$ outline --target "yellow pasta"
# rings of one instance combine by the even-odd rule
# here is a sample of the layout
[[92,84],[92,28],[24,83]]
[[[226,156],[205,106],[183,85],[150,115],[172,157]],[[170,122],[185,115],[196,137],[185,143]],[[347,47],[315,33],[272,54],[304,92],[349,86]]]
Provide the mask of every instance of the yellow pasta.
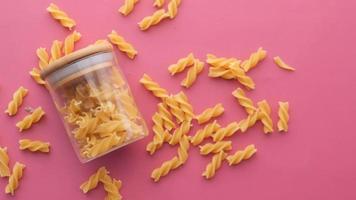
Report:
[[45,67],[46,69],[49,63],[49,56],[47,50],[44,48],[38,48],[36,51],[37,56],[39,59],[39,65],[38,65],[41,70],[45,69]]
[[228,69],[220,67],[221,68],[214,67],[210,67],[209,70],[208,76],[214,78],[219,78],[217,77],[222,78],[228,80],[235,79],[236,77],[232,72],[230,69]]
[[126,54],[130,59],[134,59],[134,58],[137,54],[137,50],[121,36],[117,34],[117,32],[113,30],[108,36],[109,40],[118,47],[118,49]]
[[212,153],[218,153],[222,151],[228,151],[232,149],[232,142],[230,141],[219,141],[215,143],[208,143],[202,146],[200,146],[200,154],[202,155],[206,155]]
[[181,4],[181,0],[170,0],[169,4],[168,5],[168,10],[167,12],[170,18],[172,19],[176,17],[178,10],[179,5]]
[[87,121],[83,121],[83,123],[84,123],[82,127],[79,125],[81,129],[87,129],[86,131],[90,133],[90,132],[94,132],[94,133],[99,135],[102,137],[110,136],[111,134],[125,131],[126,127],[124,122],[120,120],[112,120],[98,124],[97,123],[97,118],[90,118],[93,120],[87,119]]
[[288,130],[289,112],[289,103],[287,102],[279,102],[279,108],[278,112],[279,120],[277,124],[278,128],[278,129],[281,133],[281,131],[287,132]]
[[261,100],[263,101],[258,102],[258,107],[260,111],[259,112],[259,118],[261,121],[263,125],[264,133],[269,133],[273,132],[273,123],[270,115],[271,113],[271,109],[267,101],[265,100]]
[[[75,138],[78,139],[84,139],[88,134],[93,132],[96,131],[96,133],[100,133],[99,134],[103,132],[107,133],[108,129],[115,125],[112,124],[114,123],[109,124],[105,124],[101,126],[101,127],[106,126],[104,128],[104,130],[97,129],[100,128],[99,126],[98,128],[98,119],[87,114],[83,115],[85,116],[81,116],[76,120],[77,122],[76,123],[78,126],[78,128],[74,129],[73,132]],[[115,130],[113,130],[109,132],[111,133]]]
[[107,197],[106,195],[105,200],[118,200],[122,199],[122,197],[120,193],[119,194],[119,190],[121,187],[121,181],[119,181],[110,177],[108,174],[104,174],[104,175],[100,177],[100,182],[102,182],[104,186],[104,189],[107,193]]
[[251,77],[247,76],[243,69],[240,68],[240,62],[233,62],[229,67],[231,72],[235,77],[238,81],[240,83],[245,86],[245,87],[249,89],[253,89],[255,88],[255,84]]
[[28,150],[34,152],[39,152],[48,153],[50,150],[50,143],[37,140],[23,139],[22,138],[19,142],[20,147],[19,145],[20,150]]
[[169,71],[171,75],[174,75],[183,71],[188,67],[193,65],[195,59],[193,53],[191,53],[186,56],[186,57],[179,59],[177,63],[173,64],[168,67],[168,71]]
[[160,180],[160,178],[167,175],[170,171],[175,169],[182,165],[182,164],[177,156],[175,156],[170,160],[163,162],[163,163],[160,167],[153,170],[151,174],[151,178],[156,182]]
[[141,30],[146,30],[152,26],[157,24],[163,20],[164,19],[170,16],[166,13],[165,9],[160,9],[155,12],[150,16],[148,16],[142,19],[138,24]]
[[212,134],[216,132],[220,127],[220,126],[216,121],[216,120],[211,123],[207,124],[203,129],[198,130],[194,136],[190,138],[190,142],[195,146],[201,143],[204,139],[212,136]]
[[170,109],[172,114],[176,119],[179,122],[177,123],[182,123],[185,119],[185,115],[184,113],[179,106],[179,104],[173,96],[172,95],[166,98],[165,97],[165,102]]
[[8,183],[5,188],[5,193],[7,194],[11,194],[12,196],[15,194],[15,190],[18,188],[20,183],[19,182],[23,175],[23,171],[25,167],[25,165],[21,163],[17,162],[16,162],[12,170],[12,174],[9,176]]
[[181,85],[187,88],[188,88],[196,81],[197,77],[202,71],[204,67],[204,63],[200,61],[197,59],[194,60],[194,65],[188,70],[186,78],[181,82]]
[[41,85],[45,85],[45,81],[41,78],[40,73],[41,73],[39,69],[35,68],[33,68],[29,73],[30,75],[37,84]]
[[71,18],[63,11],[56,5],[52,3],[51,3],[47,10],[51,15],[53,18],[59,21],[61,25],[69,29],[70,31],[76,24],[76,22]]
[[188,152],[190,145],[188,137],[189,136],[183,135],[180,141],[179,140],[178,156],[179,159],[182,164],[183,164],[187,161],[188,157]]
[[238,88],[232,92],[232,95],[236,98],[239,103],[245,110],[248,114],[251,114],[255,112],[256,111],[256,107],[254,105],[253,101],[249,98],[247,97],[245,93],[241,88]]
[[9,157],[7,152],[7,148],[5,146],[4,148],[0,147],[0,177],[6,177],[10,176],[9,161]]
[[207,57],[206,62],[213,68],[222,68],[229,69],[230,64],[236,62],[238,62],[238,59],[234,58],[232,58],[218,57],[212,54],[207,54]]
[[224,151],[220,151],[217,155],[216,153],[212,158],[212,162],[207,165],[205,170],[202,175],[203,176],[207,179],[210,179],[214,177],[216,172],[221,166],[222,163],[226,156],[226,153]]
[[80,41],[81,35],[79,32],[75,31],[69,35],[65,38],[63,50],[64,55],[68,55],[68,54],[73,52],[74,48],[74,45],[79,39]]
[[97,186],[99,182],[101,177],[108,174],[108,172],[106,168],[104,167],[100,167],[94,174],[90,176],[88,180],[81,184],[80,189],[84,192],[82,193],[86,193],[97,187]]
[[252,53],[248,59],[243,62],[241,66],[244,71],[247,72],[251,69],[255,67],[256,67],[256,65],[266,57],[267,53],[261,46],[257,51],[257,52]]
[[124,90],[126,91],[121,91],[121,93],[119,93],[119,97],[120,101],[125,109],[126,112],[130,119],[134,119],[138,117],[139,112],[135,103],[128,90]]
[[217,117],[223,114],[224,112],[224,108],[222,104],[221,103],[217,103],[213,108],[208,108],[205,110],[200,114],[196,116],[196,118],[199,124],[201,124],[205,123],[209,121],[213,118]]
[[236,122],[232,122],[225,127],[218,129],[214,135],[212,135],[213,141],[215,142],[220,141],[227,137],[229,137],[236,133],[240,128],[239,124]]
[[158,8],[164,7],[163,6],[165,2],[165,0],[154,0],[154,4],[153,5]]
[[120,7],[118,11],[122,14],[126,16],[130,14],[134,8],[135,4],[139,1],[137,0],[125,0],[123,5]]
[[154,124],[152,129],[153,129],[154,134],[153,139],[146,147],[146,151],[148,151],[151,155],[162,146],[165,141],[169,141],[171,138],[170,139],[170,134],[166,131],[164,130],[163,125],[163,120],[158,113],[155,113],[152,118],[153,124]]
[[251,144],[252,145],[248,145],[244,150],[239,150],[234,153],[234,154],[227,156],[226,160],[227,160],[230,166],[232,165],[236,165],[240,163],[241,161],[246,160],[252,157],[257,151],[257,148],[256,150],[255,145]]
[[10,116],[12,116],[16,114],[18,110],[18,108],[22,105],[24,97],[27,95],[28,91],[29,90],[21,86],[14,92],[12,100],[10,101],[6,110],[4,111]]
[[238,123],[240,127],[240,129],[242,133],[246,132],[248,128],[252,127],[254,124],[255,126],[255,124],[258,119],[259,112],[258,110],[253,113],[248,115],[248,117],[242,120]]
[[49,62],[51,63],[52,62],[62,57],[62,45],[63,45],[61,41],[55,40],[54,40],[51,47],[51,58]]
[[117,146],[121,144],[126,140],[125,135],[119,136],[115,134],[110,135],[112,136],[106,137],[100,140],[90,149],[88,149],[89,156],[92,157],[96,157],[96,156],[108,151],[109,150],[113,148],[115,146]]
[[295,71],[295,68],[292,67],[287,64],[278,56],[277,56],[273,58],[276,65],[281,68],[287,70],[291,71]]
[[186,96],[184,92],[180,91],[182,92],[180,92],[174,96],[175,100],[178,102],[179,106],[184,113],[185,117],[185,120],[189,121],[195,117],[193,112],[193,108],[189,101],[188,97]]
[[151,91],[154,95],[155,96],[159,98],[164,99],[169,96],[166,90],[160,87],[160,85],[152,80],[147,74],[144,74],[142,78],[140,79],[140,83],[144,85],[143,86],[148,90]]
[[159,103],[158,106],[158,113],[163,120],[163,122],[164,128],[165,128],[170,131],[171,130],[176,127],[173,121],[173,117],[169,110],[168,109],[167,105],[164,103]]
[[181,139],[184,135],[187,135],[190,130],[191,126],[191,121],[183,121],[183,122],[174,132],[169,142],[170,145],[174,145],[178,144]]
[[20,121],[17,124],[16,122],[16,127],[18,127],[19,131],[22,132],[22,131],[30,128],[33,124],[38,122],[43,116],[45,113],[41,107],[38,107],[30,114],[25,117]]

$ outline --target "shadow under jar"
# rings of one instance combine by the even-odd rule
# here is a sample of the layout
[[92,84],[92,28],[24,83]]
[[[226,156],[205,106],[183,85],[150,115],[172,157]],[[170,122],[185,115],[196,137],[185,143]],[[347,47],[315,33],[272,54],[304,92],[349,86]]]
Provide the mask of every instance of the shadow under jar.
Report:
[[50,63],[48,67],[42,72],[41,77],[46,81],[46,85],[52,97],[54,103],[63,121],[67,133],[78,157],[82,163],[90,161],[128,144],[145,137],[148,133],[146,125],[136,105],[127,82],[119,69],[112,47],[109,43],[92,45],[74,52]]

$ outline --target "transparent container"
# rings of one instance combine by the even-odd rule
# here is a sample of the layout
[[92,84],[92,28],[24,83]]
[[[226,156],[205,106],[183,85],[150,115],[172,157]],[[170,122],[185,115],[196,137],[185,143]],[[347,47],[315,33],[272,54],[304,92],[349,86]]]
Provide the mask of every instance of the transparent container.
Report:
[[104,155],[121,147],[145,137],[148,133],[146,125],[135,103],[129,87],[121,71],[119,70],[115,55],[109,42],[104,44],[92,45],[72,53],[52,62],[48,67],[41,75],[46,82],[55,105],[62,118],[67,133],[75,151],[80,161],[84,163]]

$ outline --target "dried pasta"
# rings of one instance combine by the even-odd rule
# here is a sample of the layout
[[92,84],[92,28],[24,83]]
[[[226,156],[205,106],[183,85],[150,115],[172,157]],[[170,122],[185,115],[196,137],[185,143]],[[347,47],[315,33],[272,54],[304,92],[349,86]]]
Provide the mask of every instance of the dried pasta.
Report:
[[38,122],[45,114],[45,113],[42,108],[43,107],[37,107],[32,113],[24,117],[22,120],[17,123],[16,122],[16,127],[18,127],[19,131],[22,132],[22,131],[30,128],[33,124]]
[[212,54],[207,54],[207,57],[206,62],[213,68],[222,68],[229,69],[230,64],[236,62],[238,62],[238,59],[234,58],[218,57]]
[[154,4],[153,5],[158,8],[164,7],[163,6],[165,2],[165,0],[154,0]]
[[81,35],[79,32],[75,31],[74,32],[67,36],[64,41],[63,51],[64,55],[68,55],[68,54],[73,52],[74,49],[74,45],[79,39],[80,41]]
[[5,146],[4,148],[0,147],[0,177],[6,177],[10,176],[9,161],[9,157],[7,152],[7,148]]
[[34,152],[39,152],[48,153],[50,150],[50,143],[37,140],[23,139],[22,138],[19,142],[20,147],[19,145],[20,150],[28,150]]
[[39,69],[35,68],[33,68],[29,73],[30,75],[36,83],[40,85],[44,85],[46,84],[45,81],[41,78],[40,73],[41,73]]
[[146,30],[151,27],[151,26],[156,25],[161,22],[161,21],[170,16],[166,13],[165,9],[160,9],[155,12],[150,16],[148,16],[142,19],[138,24],[141,30]]
[[295,71],[295,68],[292,67],[287,64],[278,56],[274,57],[273,59],[276,65],[282,69],[288,70],[291,71]]
[[185,114],[181,109],[178,102],[177,101],[172,95],[166,98],[165,97],[165,102],[170,109],[170,110],[172,114],[176,119],[179,122],[177,123],[182,123],[185,119]]
[[199,145],[204,139],[212,136],[212,134],[216,132],[220,127],[216,120],[211,123],[207,124],[204,128],[197,131],[195,135],[190,138],[190,142],[195,146]]
[[134,59],[134,58],[137,54],[138,53],[136,49],[121,36],[117,34],[117,32],[113,30],[108,36],[109,40],[118,47],[118,49],[126,54],[130,59]]
[[235,79],[236,77],[232,72],[230,69],[222,68],[210,67],[209,70],[208,76],[214,78],[222,78],[228,80]]
[[189,101],[188,97],[186,96],[184,92],[180,91],[182,92],[180,92],[174,96],[175,99],[179,105],[179,106],[184,113],[185,119],[187,121],[189,121],[195,117],[194,113],[193,112],[193,108]]
[[158,182],[159,181],[161,177],[166,176],[170,171],[175,169],[182,165],[181,161],[180,160],[177,156],[174,156],[172,159],[164,162],[163,163],[161,166],[153,170],[151,174],[151,178],[156,182]]
[[235,77],[238,81],[240,83],[246,87],[248,89],[255,89],[255,84],[252,78],[246,75],[246,74],[240,67],[240,62],[232,62],[234,63],[230,64],[229,68],[231,72]]
[[165,141],[169,141],[171,139],[170,134],[166,131],[164,129],[163,124],[163,120],[158,113],[155,113],[152,118],[152,120],[154,124],[152,130],[153,128],[154,135],[153,139],[146,147],[146,149],[151,155],[162,146]]
[[119,190],[121,187],[121,181],[119,181],[110,177],[108,174],[104,174],[104,175],[100,177],[100,182],[102,182],[104,186],[104,189],[107,193],[105,200],[118,200],[122,199],[122,197],[120,193],[119,194]]
[[218,152],[220,153],[215,154],[212,158],[211,163],[210,163],[207,165],[205,170],[202,175],[203,176],[207,179],[210,179],[214,177],[216,173],[216,171],[220,168],[222,163],[226,156],[226,153],[223,151]]
[[101,177],[108,174],[108,172],[106,168],[104,167],[100,167],[94,174],[89,177],[89,179],[80,185],[80,189],[84,192],[82,193],[86,193],[97,187],[97,186],[99,182]]
[[254,112],[253,113],[248,115],[247,118],[246,118],[242,120],[238,123],[241,131],[242,133],[246,132],[248,128],[253,127],[251,126],[255,125],[256,121],[258,120],[259,112],[258,110]]
[[54,19],[58,20],[62,26],[68,28],[70,31],[76,24],[76,22],[71,18],[63,11],[56,5],[52,3],[51,3],[47,10],[51,15]]
[[21,86],[14,92],[12,100],[9,103],[7,108],[5,112],[6,113],[10,116],[12,116],[16,114],[18,110],[18,108],[22,105],[24,97],[28,94],[28,89],[25,88]]
[[62,57],[62,49],[61,51],[63,43],[61,41],[55,40],[54,40],[51,47],[51,57],[49,63],[50,63]]
[[244,61],[243,62],[241,66],[244,71],[247,72],[253,68],[266,57],[267,53],[261,46],[258,50],[250,55],[249,59],[248,59]]
[[39,65],[38,63],[39,69],[43,70],[43,69],[47,68],[47,67],[49,63],[49,56],[47,50],[44,48],[41,47],[36,50],[36,54],[39,59]]
[[189,136],[183,135],[180,141],[179,140],[178,156],[179,159],[182,164],[183,164],[187,161],[188,157],[188,151],[190,147],[190,145],[188,137]]
[[278,130],[278,131],[282,132],[281,131],[287,132],[288,130],[289,112],[289,103],[287,102],[279,102],[279,108],[278,112],[279,120],[277,124]]
[[167,105],[164,103],[159,103],[158,106],[158,113],[162,119],[163,120],[163,124],[164,128],[168,130],[169,131],[176,127],[175,123],[173,121],[173,117],[169,110],[168,109]]
[[91,157],[95,157],[111,149],[115,146],[117,146],[123,143],[126,139],[126,134],[123,134],[119,136],[115,134],[112,134],[109,136],[99,140],[92,148],[88,149],[88,153],[90,156]]
[[236,122],[232,122],[225,127],[218,129],[215,134],[212,135],[213,141],[215,142],[223,140],[224,138],[229,137],[236,133],[239,129],[240,131],[240,125]]
[[12,196],[15,194],[15,190],[19,187],[20,183],[19,182],[23,175],[23,171],[25,167],[25,165],[21,163],[17,162],[16,162],[12,170],[12,174],[9,176],[8,183],[5,188],[5,193],[7,194],[11,194]]
[[245,93],[241,88],[238,88],[232,92],[232,95],[236,98],[239,103],[245,110],[248,114],[251,114],[255,112],[256,111],[256,107],[254,105],[253,101],[249,98],[247,97]]
[[261,100],[263,101],[258,102],[258,107],[260,111],[259,112],[259,118],[261,121],[263,125],[264,133],[269,133],[273,132],[273,123],[270,115],[271,113],[271,109],[267,101],[265,100]]
[[202,146],[200,146],[200,154],[202,155],[206,155],[212,153],[218,153],[222,151],[230,151],[232,148],[232,142],[230,141],[219,141],[215,143],[208,143]]
[[226,159],[231,167],[231,165],[236,165],[240,163],[241,161],[246,160],[252,157],[257,151],[257,148],[256,150],[255,145],[251,144],[252,145],[248,145],[244,150],[239,150],[237,151],[233,154],[226,157]]
[[169,96],[166,90],[160,87],[160,85],[152,80],[147,74],[144,74],[142,78],[141,77],[140,82],[145,88],[153,93],[153,95],[159,98],[164,99]]
[[125,0],[123,5],[120,7],[118,11],[122,14],[126,16],[130,14],[134,8],[135,4],[139,1],[137,0]]
[[213,118],[217,117],[223,114],[224,112],[224,108],[222,104],[220,103],[219,103],[214,106],[215,107],[209,108],[208,108],[205,110],[200,114],[196,116],[196,118],[199,124],[201,124],[205,123],[209,121]]
[[194,60],[194,65],[188,70],[186,78],[181,82],[181,85],[187,88],[191,87],[194,82],[196,81],[197,77],[202,71],[204,67],[204,63],[200,61],[197,59]]
[[167,12],[170,18],[172,19],[176,17],[178,10],[179,5],[181,4],[181,0],[170,0],[169,5],[168,3],[168,8]]
[[188,67],[192,66],[194,63],[195,59],[193,53],[191,53],[187,56],[178,60],[177,63],[173,64],[168,67],[168,70],[171,75],[174,75],[183,71]]
[[191,121],[183,121],[183,122],[174,132],[169,142],[170,145],[174,145],[178,144],[181,139],[184,135],[187,135],[190,130],[191,126]]

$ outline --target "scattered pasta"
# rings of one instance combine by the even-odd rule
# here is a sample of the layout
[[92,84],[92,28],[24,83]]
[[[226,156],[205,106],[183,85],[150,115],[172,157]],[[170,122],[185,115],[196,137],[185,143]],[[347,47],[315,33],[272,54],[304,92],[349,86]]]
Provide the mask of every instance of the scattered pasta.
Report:
[[185,114],[181,109],[178,102],[177,101],[174,97],[174,96],[171,95],[164,100],[168,107],[169,107],[172,114],[176,119],[179,122],[177,123],[182,123],[185,119]]
[[248,59],[244,61],[243,60],[242,66],[241,66],[244,71],[247,72],[253,68],[267,56],[267,52],[261,47],[257,50],[257,52],[252,53]]
[[64,55],[67,55],[73,52],[74,48],[75,41],[76,42],[81,39],[81,34],[79,32],[75,31],[74,32],[67,36],[64,41],[63,51]]
[[218,129],[215,134],[212,135],[213,141],[215,142],[220,141],[227,137],[229,137],[233,135],[239,130],[240,130],[240,125],[236,122],[232,122],[225,127]]
[[7,148],[5,146],[4,148],[0,147],[0,177],[6,177],[10,176],[9,161],[9,157],[7,152]]
[[123,5],[120,7],[118,11],[122,14],[126,16],[130,14],[134,8],[135,4],[139,1],[137,0],[125,0]]
[[212,54],[207,54],[207,57],[206,62],[213,68],[222,68],[229,69],[229,67],[232,63],[240,61],[238,59],[234,58],[218,57]]
[[160,9],[155,12],[150,16],[148,16],[142,19],[138,24],[141,30],[146,30],[151,27],[151,26],[156,25],[161,22],[161,21],[170,16],[166,13],[165,9]]
[[153,5],[158,8],[164,7],[163,6],[165,2],[165,0],[154,0],[154,4]]
[[100,182],[102,182],[104,186],[104,190],[108,193],[107,194],[105,198],[105,199],[110,200],[121,200],[122,198],[121,194],[119,193],[119,189],[120,189],[122,184],[121,181],[115,179],[110,177],[108,174],[104,174],[104,175],[100,177]]
[[254,112],[253,113],[248,115],[247,118],[244,119],[239,122],[238,124],[242,133],[246,132],[248,128],[252,127],[257,122],[259,114],[259,111],[258,110]]
[[167,12],[170,18],[172,19],[176,17],[178,10],[179,5],[181,4],[181,0],[170,0],[169,4],[168,5],[168,10]]
[[20,121],[17,124],[16,122],[16,127],[18,127],[19,131],[22,132],[22,131],[30,128],[33,124],[38,122],[45,114],[45,113],[41,107],[37,107],[32,113],[26,116]]
[[166,131],[164,129],[163,124],[163,120],[159,114],[157,113],[155,113],[152,118],[152,120],[154,124],[152,130],[153,128],[154,135],[153,139],[146,147],[146,149],[151,155],[155,153],[155,151],[159,149],[163,144],[163,143],[168,141],[171,139],[171,135]]
[[216,132],[220,127],[220,125],[215,121],[206,125],[205,126],[204,128],[197,131],[195,135],[190,138],[190,142],[195,146],[199,145],[204,139],[212,136],[212,134]]
[[176,129],[172,135],[172,136],[169,142],[170,145],[174,145],[178,144],[181,139],[183,136],[188,134],[190,130],[191,126],[191,121],[183,121],[183,123]]
[[232,62],[234,63],[230,64],[229,68],[231,72],[235,77],[238,81],[240,83],[246,87],[248,89],[255,89],[255,84],[251,77],[247,76],[244,71],[240,68],[240,62]]
[[247,97],[245,93],[241,88],[238,88],[232,92],[232,95],[236,98],[239,103],[245,110],[248,114],[251,114],[255,112],[256,111],[256,107],[254,105],[253,101],[249,98]]
[[84,192],[82,193],[86,193],[96,188],[99,182],[101,177],[108,174],[108,172],[106,168],[104,167],[100,167],[94,174],[90,176],[88,180],[81,184],[80,189]]
[[168,109],[168,105],[167,107],[166,103],[159,103],[158,106],[158,116],[159,114],[163,121],[163,127],[169,131],[176,127],[175,123],[173,121],[173,117],[169,110]]
[[49,63],[50,63],[62,57],[62,47],[63,43],[61,41],[55,40],[54,40],[51,47],[51,57],[49,61]]
[[21,163],[17,162],[16,162],[12,170],[12,174],[9,176],[8,183],[5,188],[5,193],[7,194],[11,194],[12,196],[15,194],[15,190],[19,187],[20,183],[19,182],[23,175],[23,171],[25,167],[25,165]]
[[121,36],[117,34],[117,32],[113,30],[108,36],[109,40],[118,47],[120,51],[124,52],[130,59],[134,59],[134,58],[137,54],[137,50]]
[[56,5],[52,3],[51,3],[47,10],[51,15],[54,19],[58,20],[62,26],[68,28],[70,31],[76,24],[76,22],[71,18],[63,11]]
[[192,66],[194,63],[195,59],[193,53],[191,53],[187,55],[189,56],[179,59],[178,62],[175,64],[173,64],[168,67],[168,71],[169,71],[171,75],[174,75],[183,71],[188,67]]
[[39,69],[35,68],[33,68],[29,73],[30,75],[36,83],[40,85],[44,85],[46,84],[44,80],[42,79],[40,75],[41,71]]
[[240,163],[241,161],[249,159],[257,152],[257,148],[256,150],[255,145],[251,144],[252,145],[248,145],[244,150],[239,150],[237,151],[233,154],[226,157],[226,159],[231,167],[231,165],[236,165]]
[[165,176],[171,171],[181,166],[182,164],[180,160],[177,156],[174,156],[172,159],[164,162],[163,163],[161,166],[153,170],[151,174],[151,178],[156,182],[158,182],[159,181],[161,177]]
[[19,142],[20,147],[19,145],[20,150],[28,150],[34,152],[39,152],[48,153],[50,150],[50,143],[36,140],[25,139],[21,139]]
[[236,77],[232,72],[230,69],[222,68],[210,67],[209,70],[208,76],[214,78],[222,78],[227,80],[231,80],[236,78]]
[[197,77],[202,71],[204,67],[204,63],[200,61],[197,59],[194,60],[194,65],[188,70],[186,78],[181,82],[181,85],[187,88],[191,87],[194,82],[196,81]]
[[18,110],[18,108],[22,105],[24,97],[28,94],[28,89],[25,88],[21,86],[14,92],[12,100],[9,103],[6,111],[4,112],[6,113],[10,116],[12,116],[16,114]]
[[183,164],[187,161],[188,157],[188,151],[190,147],[190,145],[188,137],[189,136],[183,135],[179,142],[178,155],[178,157],[181,163]]
[[49,63],[49,56],[47,50],[44,48],[41,47],[36,50],[36,54],[39,59],[39,63],[38,65],[40,70],[46,69]]
[[218,152],[220,153],[215,154],[212,158],[211,163],[210,163],[207,165],[205,170],[202,175],[203,176],[207,179],[210,179],[214,177],[216,172],[221,166],[222,163],[226,156],[226,153],[223,151]]
[[180,91],[182,92],[180,92],[174,96],[174,97],[176,101],[179,105],[180,109],[183,111],[185,118],[186,121],[189,121],[196,117],[195,116],[193,110],[193,108],[189,101],[188,97],[186,96],[184,92]]
[[271,113],[271,109],[267,101],[265,100],[261,100],[263,101],[258,102],[259,114],[259,118],[261,121],[263,125],[264,133],[269,133],[273,132],[273,123],[270,115]]
[[287,64],[278,56],[277,56],[273,58],[276,65],[282,69],[288,70],[291,71],[295,71],[295,68],[292,67]]
[[289,113],[289,103],[287,102],[278,102],[279,104],[279,108],[278,112],[279,120],[277,124],[278,128],[278,131],[282,131],[286,132],[288,131]]
[[196,118],[199,124],[201,124],[205,123],[209,121],[213,118],[217,117],[223,114],[224,112],[224,108],[222,104],[221,103],[217,103],[213,108],[208,108],[205,110],[200,114],[196,116]]
[[140,82],[145,88],[153,93],[153,95],[159,98],[163,99],[169,96],[166,90],[160,87],[160,85],[152,80],[147,74],[144,74],[142,78],[141,77]]
[[206,155],[212,153],[218,153],[222,151],[230,151],[232,148],[232,142],[230,141],[219,141],[215,143],[208,143],[202,146],[200,146],[200,154],[202,155]]

